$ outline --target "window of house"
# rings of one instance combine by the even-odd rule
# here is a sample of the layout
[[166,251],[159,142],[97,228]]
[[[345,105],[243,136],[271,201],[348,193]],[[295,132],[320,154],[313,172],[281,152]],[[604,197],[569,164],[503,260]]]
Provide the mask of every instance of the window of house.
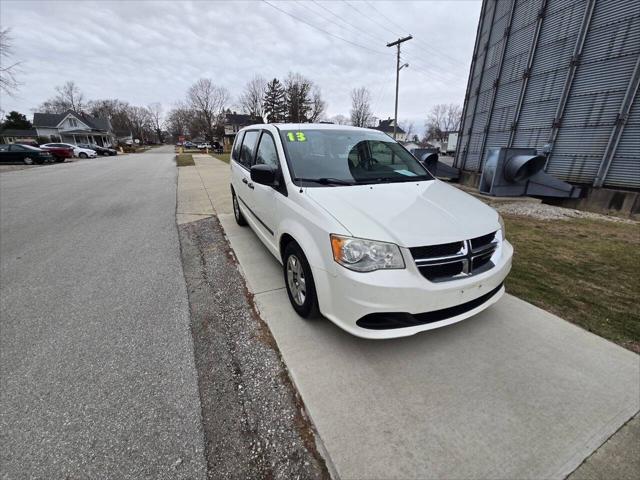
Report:
[[68,119],[70,127],[78,127],[78,123],[76,119],[72,118],[70,118]]

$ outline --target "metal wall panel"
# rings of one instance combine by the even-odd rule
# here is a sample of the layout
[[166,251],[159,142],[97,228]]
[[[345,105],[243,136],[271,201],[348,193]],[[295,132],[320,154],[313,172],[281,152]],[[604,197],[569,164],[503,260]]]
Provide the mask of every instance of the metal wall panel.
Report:
[[[592,184],[600,168],[614,127],[621,128],[619,114],[640,50],[640,0],[566,0],[516,0],[512,18],[509,12],[514,2],[505,0],[484,0],[484,13],[479,26],[480,38],[472,67],[473,74],[465,105],[464,125],[455,163],[467,170],[480,170],[483,152],[488,148],[509,145],[510,135],[513,147],[532,147],[541,150],[550,142],[554,142],[546,170],[559,178],[577,183]],[[623,129],[604,182],[606,187],[640,188],[640,108],[636,99]],[[534,50],[528,78],[523,79],[532,46]],[[511,23],[508,40],[503,36],[510,17]],[[539,27],[539,36],[535,42],[535,29]],[[539,21],[542,5],[546,6]]]
[[640,189],[640,102],[637,98],[632,106],[629,118],[623,132],[610,168],[605,180],[605,185],[617,186],[628,188]]

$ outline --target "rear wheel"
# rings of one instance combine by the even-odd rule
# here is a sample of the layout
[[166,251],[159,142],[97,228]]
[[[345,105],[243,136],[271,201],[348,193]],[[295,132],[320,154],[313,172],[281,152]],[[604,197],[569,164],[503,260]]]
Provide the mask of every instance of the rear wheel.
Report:
[[247,224],[246,220],[240,210],[239,206],[239,202],[237,197],[234,191],[232,189],[232,199],[234,215],[237,224],[241,226],[246,226]]
[[63,157],[58,156],[54,157],[54,159],[55,163],[61,163],[65,161],[65,158]]
[[284,258],[284,278],[287,291],[291,304],[295,311],[303,318],[313,318],[319,316],[317,297],[312,272],[306,257],[297,243],[292,241],[285,247]]
[[82,152],[80,153],[79,154],[79,158],[83,158],[84,159],[88,158],[88,155],[86,153]]

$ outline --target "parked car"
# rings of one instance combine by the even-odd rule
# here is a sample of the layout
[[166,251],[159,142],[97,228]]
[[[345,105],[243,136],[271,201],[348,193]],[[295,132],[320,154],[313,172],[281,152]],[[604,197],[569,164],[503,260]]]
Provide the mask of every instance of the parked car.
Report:
[[101,146],[94,144],[78,144],[78,147],[86,149],[94,150],[97,154],[102,155],[109,156],[113,156],[117,155],[117,151],[115,149]]
[[68,158],[73,158],[74,152],[71,147],[63,146],[45,146],[46,144],[39,147],[43,149],[50,152],[55,162],[59,163],[64,162]]
[[215,154],[216,153],[223,153],[223,147],[219,142],[215,141],[214,140],[211,147]]
[[187,149],[193,149],[197,148],[197,145],[194,143],[190,141],[186,141],[183,143],[183,147]]
[[302,317],[310,317],[320,313],[348,332],[357,336],[376,339],[400,337],[458,322],[474,315],[496,302],[504,293],[503,283],[511,267],[513,248],[505,238],[504,224],[496,211],[470,195],[433,177],[421,163],[393,139],[379,131],[339,125],[315,124],[271,124],[246,127],[237,134],[231,157],[231,187],[234,216],[239,225],[249,224],[270,252],[282,263],[286,289],[293,309]]
[[56,147],[63,147],[72,148],[75,156],[81,158],[96,158],[97,154],[95,150],[92,149],[82,148],[76,145],[65,143],[49,143],[47,144],[41,145],[41,148]]
[[208,142],[205,142],[197,144],[197,148],[200,149],[207,149],[207,148],[211,149],[211,144]]
[[52,161],[52,157],[51,153],[45,150],[28,145],[16,144],[0,144],[0,162],[23,163],[29,165],[42,163]]

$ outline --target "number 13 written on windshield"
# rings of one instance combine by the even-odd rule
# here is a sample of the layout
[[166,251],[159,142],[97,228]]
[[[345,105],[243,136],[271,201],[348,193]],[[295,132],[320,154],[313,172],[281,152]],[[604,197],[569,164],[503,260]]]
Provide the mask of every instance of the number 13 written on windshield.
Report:
[[300,142],[304,142],[306,141],[306,137],[304,133],[300,131],[296,132],[288,132],[287,135],[288,141],[293,142],[297,141]]

